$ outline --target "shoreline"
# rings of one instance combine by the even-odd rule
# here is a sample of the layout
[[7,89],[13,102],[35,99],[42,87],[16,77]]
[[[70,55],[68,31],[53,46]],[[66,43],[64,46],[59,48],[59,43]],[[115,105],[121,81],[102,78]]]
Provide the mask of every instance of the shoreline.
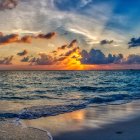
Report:
[[54,137],[54,140],[78,140],[76,139],[83,140],[87,140],[87,137],[90,140],[139,140],[140,138],[140,121],[140,117],[134,119],[120,122],[112,124],[106,125],[104,127],[96,129],[91,129],[83,130],[75,132],[63,133],[59,135]]
[[[100,120],[95,127],[86,127],[82,130],[65,132],[58,135],[54,136],[54,140],[78,140],[76,139],[83,140],[87,140],[87,138],[90,140],[130,140],[139,140],[140,136],[140,115],[139,110],[140,112],[139,106],[140,108],[140,104],[139,100],[128,103],[119,105],[113,105],[105,106],[105,108],[110,108],[114,106],[114,110],[115,108],[120,116],[121,112],[119,109],[121,109],[125,112],[124,113],[121,118],[115,117],[109,118],[109,120],[106,120],[106,118],[104,123],[103,120],[104,119],[98,119]],[[107,117],[106,114],[105,117]],[[119,108],[118,110],[116,109]],[[103,107],[104,109],[104,106]]]
[[[139,140],[140,135],[139,133],[140,127],[139,129],[140,123],[140,106],[139,99],[138,101],[134,101],[129,103],[118,105],[111,105],[90,107],[85,109],[80,110],[55,116],[47,117],[31,120],[21,120],[23,126],[8,123],[8,121],[1,121],[0,124],[1,129],[0,134],[0,139],[5,140],[12,140],[3,132],[7,131],[7,133],[13,135],[14,139],[16,137],[18,138],[13,140],[18,140],[19,136],[20,137],[24,140],[31,138],[30,139],[40,140],[47,139],[46,135],[48,131],[53,136],[54,140],[78,140],[76,139],[83,140],[87,140],[87,138],[93,140],[91,139],[98,140],[126,140],[124,139],[131,140]],[[39,130],[44,130],[47,132],[42,132]],[[31,128],[35,128],[36,129],[31,129]]]

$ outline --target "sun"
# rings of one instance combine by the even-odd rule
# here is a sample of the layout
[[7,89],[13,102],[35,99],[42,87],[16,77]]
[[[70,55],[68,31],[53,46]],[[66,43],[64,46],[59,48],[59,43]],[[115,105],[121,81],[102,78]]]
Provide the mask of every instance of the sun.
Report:
[[65,69],[70,70],[84,70],[84,65],[80,63],[82,62],[80,60],[82,57],[80,51],[80,49],[78,48],[72,53],[70,54],[72,55],[70,55],[61,63],[65,65]]

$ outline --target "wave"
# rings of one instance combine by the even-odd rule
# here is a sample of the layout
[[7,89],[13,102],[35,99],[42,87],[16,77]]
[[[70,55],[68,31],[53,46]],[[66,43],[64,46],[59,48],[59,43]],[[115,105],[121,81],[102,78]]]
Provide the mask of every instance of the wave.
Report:
[[[97,103],[96,104],[108,103],[116,101],[120,101],[120,100],[124,101],[133,100],[134,98],[134,97],[130,95],[126,94],[113,94],[115,95],[110,95],[106,96],[108,95],[104,96],[104,95],[97,96],[93,98],[85,98],[85,100],[87,100],[89,104]],[[136,96],[135,98],[136,99]]]
[[16,100],[27,101],[30,100],[28,101],[35,100],[43,99],[46,100],[44,99],[57,100],[67,100],[67,98],[61,97],[56,97],[44,95],[40,95],[34,94],[36,95],[25,96],[21,97],[23,96],[18,97],[20,96],[4,96],[0,98],[0,100],[8,100],[6,101]]
[[118,91],[122,90],[120,91],[124,90],[119,88],[121,87],[99,87],[85,86],[81,86],[80,88],[79,86],[79,91],[86,92],[96,92],[100,93],[102,92],[106,92],[115,91],[113,92]]
[[66,80],[70,80],[71,78],[72,77],[68,77],[64,76],[66,77],[56,77],[55,79],[59,81],[60,80],[61,81]]
[[86,104],[69,104],[71,105],[66,105],[50,106],[39,106],[28,108],[23,109],[22,111],[16,112],[0,113],[0,118],[12,118],[27,119],[36,119],[42,117],[53,116],[66,113],[69,112],[75,111],[81,109],[85,108],[88,105]]
[[133,97],[133,96],[125,94],[119,94],[115,95],[105,96],[103,95],[99,97],[97,96],[92,98],[88,97],[81,99],[83,100],[78,100],[75,102],[70,104],[58,105],[53,106],[51,105],[38,106],[34,106],[29,108],[26,108],[20,111],[16,112],[8,112],[0,113],[0,118],[4,118],[6,119],[11,118],[28,119],[37,119],[37,118],[53,116],[66,113],[71,112],[82,109],[86,108],[91,105],[96,104],[96,105],[105,104],[113,104],[114,101],[116,105],[117,104],[120,104],[132,101],[133,100],[140,99],[140,97],[138,96]]

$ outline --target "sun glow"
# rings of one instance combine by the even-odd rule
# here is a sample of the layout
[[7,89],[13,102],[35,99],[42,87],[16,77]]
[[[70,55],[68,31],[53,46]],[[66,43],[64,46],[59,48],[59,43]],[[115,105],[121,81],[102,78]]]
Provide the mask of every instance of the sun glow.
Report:
[[65,69],[72,70],[84,70],[84,65],[82,65],[80,59],[82,58],[80,53],[80,49],[78,48],[72,53],[70,53],[72,54],[68,56],[65,60],[60,63],[63,65],[65,65]]

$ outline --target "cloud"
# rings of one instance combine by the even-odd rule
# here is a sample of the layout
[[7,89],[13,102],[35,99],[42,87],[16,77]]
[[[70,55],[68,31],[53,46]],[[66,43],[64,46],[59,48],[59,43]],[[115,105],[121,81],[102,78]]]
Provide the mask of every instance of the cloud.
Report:
[[[47,32],[51,30],[57,29],[61,26],[63,30],[67,31],[71,31],[73,34],[79,36],[77,37],[82,39],[81,44],[84,42],[91,44],[93,44],[98,41],[98,42],[104,38],[109,38],[113,40],[115,39],[118,40],[124,35],[120,35],[117,31],[111,30],[113,29],[106,28],[107,23],[111,16],[113,9],[114,6],[109,3],[111,2],[107,2],[99,1],[99,2],[92,0],[76,0],[72,1],[68,0],[21,0],[19,5],[15,9],[11,11],[1,12],[0,15],[1,19],[3,19],[0,23],[0,29],[3,30],[14,30],[18,29],[36,31],[40,31]],[[64,36],[70,40],[73,39],[70,35]],[[86,41],[89,40],[90,38],[90,41]],[[15,21],[16,18],[16,23]],[[29,20],[24,20],[27,19]],[[83,37],[80,36],[82,35]]]
[[31,65],[53,65],[54,63],[54,58],[49,55],[48,55],[44,53],[40,53],[39,56],[41,57],[36,58],[32,58],[30,61]]
[[113,64],[121,63],[122,59],[123,61],[123,56],[122,54],[116,55],[114,55],[110,54],[106,57],[104,53],[100,50],[91,49],[90,52],[88,52],[85,50],[82,51],[81,54],[82,59],[81,57],[81,63],[84,64],[108,64],[115,63]]
[[8,33],[21,34],[34,34],[32,35],[38,34],[42,32],[41,30],[37,31],[30,30],[20,29],[13,29],[9,31],[5,31],[3,32]]
[[0,45],[3,45],[13,43],[31,43],[33,39],[39,39],[37,38],[46,39],[51,39],[56,36],[56,33],[55,32],[51,32],[47,34],[43,34],[33,35],[28,35],[20,36],[19,34],[15,34],[3,35],[4,34],[0,32]]
[[131,38],[130,42],[127,44],[129,44],[129,48],[131,48],[140,47],[140,37],[138,38]]
[[60,10],[67,11],[77,10],[85,7],[93,1],[94,0],[77,0],[79,1],[75,0],[72,1],[68,0],[54,0],[54,3],[56,7]]
[[81,7],[82,8],[86,6],[92,2],[92,0],[81,0],[80,8]]
[[0,37],[4,36],[3,35],[2,31],[1,33],[0,31]]
[[[71,64],[77,64],[74,62],[81,62],[81,65],[104,65],[102,64],[108,65],[113,64],[120,65],[133,64],[140,64],[140,55],[129,55],[129,56],[125,58],[123,55],[123,54],[114,55],[112,54],[108,54],[106,57],[105,54],[100,50],[91,49],[88,53],[86,50],[82,50],[81,53],[81,54],[76,52],[78,51],[79,53],[80,51],[78,47],[77,48],[73,48],[73,49],[68,51],[62,55],[58,57],[54,56],[49,55],[51,54],[40,53],[39,56],[40,57],[34,57],[30,59],[31,58],[27,57],[23,58],[22,62],[28,62],[32,65],[57,65],[66,64],[64,65]],[[78,56],[81,55],[80,57]]]
[[33,36],[27,35],[25,36],[23,36],[19,42],[26,43],[31,43],[32,41]]
[[23,58],[22,57],[21,62],[29,62],[30,58],[29,56]]
[[[30,65],[57,65],[62,66],[60,65],[66,66],[70,66],[76,64],[78,64],[78,66],[89,65],[104,65],[102,64],[108,65],[112,64],[123,65],[140,64],[140,55],[136,55],[132,54],[133,55],[128,55],[128,57],[124,57],[123,54],[115,54],[117,55],[111,54],[106,55],[100,50],[92,49],[89,51],[80,49],[78,44],[77,40],[74,40],[70,42],[70,43],[57,48],[57,49],[52,52],[48,53],[45,52],[37,54],[34,56],[25,56],[28,54],[27,50],[24,50],[16,54],[19,56],[23,56],[20,62],[25,62]],[[12,64],[13,56],[9,56],[11,57],[7,57],[0,59],[0,64],[7,65]]]
[[80,49],[78,48],[72,48],[74,49],[70,50],[63,55],[64,56],[68,57],[69,56],[73,53],[77,51],[78,50]]
[[11,9],[15,8],[17,5],[19,0],[0,0],[0,10]]
[[28,52],[27,50],[23,50],[23,51],[16,54],[19,56],[23,56],[29,53]]
[[0,45],[7,44],[7,43],[11,43],[18,42],[19,38],[20,37],[16,34],[5,35],[5,36],[2,34],[1,33],[0,40]]
[[122,63],[129,64],[140,64],[140,55],[139,55],[131,54],[133,55],[129,55],[125,61]]
[[[4,12],[0,12],[1,21],[0,24],[0,30],[4,32],[5,30],[8,31],[13,31],[15,32],[12,32],[17,34],[21,31],[22,35],[27,31],[42,31],[43,34],[48,32],[51,31],[57,32],[60,34],[68,32],[68,34],[63,35],[63,39],[70,41],[75,38],[79,41],[81,48],[85,48],[85,45],[89,50],[92,46],[96,44],[100,44],[100,40],[106,39],[107,38],[113,40],[116,42],[119,40],[123,40],[122,37],[125,38],[121,33],[110,28],[106,28],[107,23],[111,16],[114,7],[108,2],[101,1],[97,2],[93,0],[89,1],[91,0],[77,0],[72,1],[66,0],[21,0],[16,8],[12,10],[8,10]],[[65,9],[64,11],[63,9],[63,5]],[[58,30],[61,28],[63,30]],[[120,47],[116,47],[117,49]],[[61,43],[60,41],[59,44]]]
[[100,50],[91,49],[88,53],[86,50],[83,50],[81,53],[82,58],[81,59],[81,63],[84,64],[88,64],[93,65],[100,64],[98,65],[103,64],[119,64],[123,65],[128,64],[140,64],[140,55],[132,54],[128,55],[126,58],[122,55],[124,54],[112,55],[114,54],[108,54],[108,56],[104,56],[106,55]]
[[69,48],[71,48],[77,46],[78,44],[77,40],[73,40],[68,47]]
[[31,43],[33,36],[26,36],[28,35],[21,37],[17,34],[11,34],[9,35],[1,36],[0,39],[0,45],[14,43]]
[[111,40],[110,41],[108,40],[102,40],[101,42],[100,40],[100,45],[104,45],[111,44],[115,41]]
[[38,38],[51,39],[56,36],[56,32],[51,32],[47,34],[40,34],[37,36]]
[[7,57],[0,59],[0,65],[8,65],[12,64],[12,59],[13,61],[14,56],[10,56],[8,57]]
[[[64,58],[66,58],[70,56],[74,53],[80,51],[80,48],[79,48],[77,40],[73,40],[69,45],[63,45],[61,48],[61,49],[66,50],[66,52],[60,55]],[[73,57],[73,56],[72,55],[72,57]],[[60,49],[60,48],[59,48],[59,49]]]
[[[63,45],[60,47],[58,47],[58,50],[62,50],[66,49],[67,45]],[[55,52],[56,52],[56,51],[55,50]]]
[[[37,54],[40,56],[34,57],[28,57],[30,56],[25,57],[20,61],[23,62],[27,62],[31,65],[51,65],[58,64],[56,65],[62,64],[65,60],[65,64],[70,62],[71,61],[78,61],[80,62],[79,58],[80,56],[80,47],[79,49],[77,40],[74,40],[69,43],[70,44],[64,45],[62,46],[57,48],[57,49],[50,53],[41,53]],[[25,52],[27,51],[23,51],[23,52],[18,53],[18,55],[23,56],[28,53]]]

